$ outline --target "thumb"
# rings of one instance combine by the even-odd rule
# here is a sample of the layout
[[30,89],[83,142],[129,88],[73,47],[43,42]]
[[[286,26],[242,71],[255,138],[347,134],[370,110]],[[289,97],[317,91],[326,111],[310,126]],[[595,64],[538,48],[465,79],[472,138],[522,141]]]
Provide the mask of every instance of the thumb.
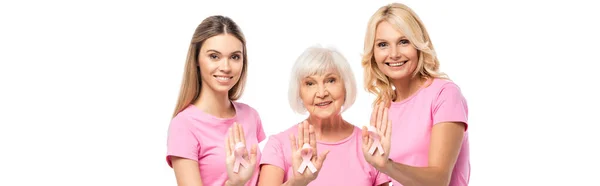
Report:
[[252,164],[256,163],[257,151],[257,144],[253,144],[250,152],[250,159],[251,163],[254,163]]
[[327,156],[330,151],[328,150],[324,151],[326,152],[321,153],[321,156],[320,154],[318,159],[321,165],[323,163]]

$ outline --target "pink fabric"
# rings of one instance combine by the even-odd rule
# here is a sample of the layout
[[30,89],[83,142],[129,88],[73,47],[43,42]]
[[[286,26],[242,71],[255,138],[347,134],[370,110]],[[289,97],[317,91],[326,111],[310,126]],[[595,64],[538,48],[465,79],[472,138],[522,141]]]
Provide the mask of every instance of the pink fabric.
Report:
[[[319,154],[327,150],[330,151],[316,180],[312,181],[309,185],[366,185],[377,185],[391,181],[388,177],[378,171],[366,162],[363,156],[362,149],[361,130],[355,126],[354,132],[347,138],[334,143],[317,142],[317,150]],[[297,124],[283,132],[270,136],[263,150],[263,156],[261,160],[261,164],[269,164],[280,168],[285,171],[284,182],[293,176],[293,172],[298,170],[292,170],[291,153],[291,146],[289,140],[290,133],[297,134]]]
[[[229,127],[235,122],[242,125],[246,139],[246,147],[249,151],[253,144],[257,144],[266,138],[263,130],[260,118],[256,110],[245,104],[236,102],[232,102],[236,111],[236,116],[232,118],[218,118],[208,114],[193,105],[189,106],[172,119],[168,130],[167,151],[167,164],[172,167],[170,156],[176,156],[193,160],[198,161],[201,179],[205,185],[222,185],[227,179],[227,174],[225,160],[226,156],[224,147],[226,134]],[[254,176],[246,185],[256,185],[258,177],[258,169],[256,169]],[[260,160],[261,156],[259,149],[256,157]],[[256,168],[259,168],[257,163]]]
[[[421,89],[412,96],[400,102],[393,102],[389,110],[389,116],[392,121],[392,145],[389,158],[396,162],[412,166],[421,167],[428,166],[428,157],[431,132],[433,126],[442,122],[462,122],[468,125],[468,110],[467,103],[461,92],[459,87],[451,81],[440,79],[434,79],[431,85]],[[451,181],[450,186],[463,186],[468,185],[470,176],[470,167],[469,152],[468,133],[465,131],[461,149],[451,177]],[[402,185],[396,181],[393,180],[393,185]]]

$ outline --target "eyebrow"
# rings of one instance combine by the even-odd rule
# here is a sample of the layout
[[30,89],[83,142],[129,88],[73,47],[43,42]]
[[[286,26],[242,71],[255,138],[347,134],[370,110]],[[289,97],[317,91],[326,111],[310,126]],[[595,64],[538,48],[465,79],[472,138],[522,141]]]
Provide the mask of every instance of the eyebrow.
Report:
[[[218,51],[213,49],[209,49],[205,52],[209,53],[207,52],[213,52],[221,54],[222,53]],[[238,51],[234,51],[232,54],[238,53],[242,53],[239,49]]]
[[[387,43],[387,40],[379,38],[378,37],[375,41],[375,42],[382,41],[386,41]],[[398,39],[400,40],[403,39],[407,39],[406,36],[402,36]]]
[[[340,76],[338,75],[337,74],[333,72],[330,72],[324,75],[324,77],[334,76],[336,77]],[[302,78],[306,80],[307,79],[313,80],[315,79],[310,76],[306,76],[308,77]]]

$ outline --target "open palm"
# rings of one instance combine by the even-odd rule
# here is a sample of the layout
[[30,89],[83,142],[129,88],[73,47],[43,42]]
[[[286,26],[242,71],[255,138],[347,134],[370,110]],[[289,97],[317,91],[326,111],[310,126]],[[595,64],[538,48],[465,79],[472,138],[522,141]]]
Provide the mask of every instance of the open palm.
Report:
[[380,153],[378,148],[373,154],[369,153],[372,145],[374,145],[375,141],[373,137],[368,131],[367,127],[363,126],[362,131],[362,138],[363,142],[362,146],[363,154],[367,162],[373,166],[378,169],[383,168],[388,160],[390,150],[391,146],[391,135],[392,123],[388,116],[388,109],[383,103],[379,103],[372,111],[370,125],[375,127],[375,133],[379,136],[381,144],[385,153],[381,154]]
[[[292,150],[292,169],[295,181],[306,185],[317,178],[318,174],[329,151],[327,151],[319,155],[318,155],[317,151],[316,142],[316,137],[313,126],[309,125],[307,121],[305,121],[298,125],[298,139],[294,135],[290,135],[290,142]],[[310,151],[311,160],[310,160],[315,167],[317,171],[313,173],[308,167],[301,173],[297,172],[303,161],[302,153]],[[309,144],[311,148],[309,149],[304,149],[302,148],[304,144]]]
[[[246,146],[244,133],[242,127],[238,123],[234,123],[234,124],[228,131],[226,138],[225,146],[226,152],[226,163],[228,178],[228,185],[244,185],[252,177],[255,170],[256,161],[257,149],[256,145],[253,145],[251,149],[249,155]],[[241,155],[244,160],[248,162],[247,166],[240,165],[237,173],[233,170],[236,162],[236,144],[243,144],[244,147],[239,150]]]

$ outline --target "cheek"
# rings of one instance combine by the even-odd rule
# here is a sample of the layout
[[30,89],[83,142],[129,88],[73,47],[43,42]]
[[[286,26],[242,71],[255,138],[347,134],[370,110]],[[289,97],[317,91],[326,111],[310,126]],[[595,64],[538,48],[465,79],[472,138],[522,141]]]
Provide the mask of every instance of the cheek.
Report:
[[312,95],[310,95],[310,93],[308,89],[309,88],[301,88],[300,91],[300,97],[303,102],[303,103],[305,106],[307,105],[311,105],[312,103],[312,99],[313,101],[314,94]]
[[378,49],[374,49],[374,54],[375,62],[378,63],[378,64],[383,62],[386,58],[388,56],[386,51],[384,50]]

